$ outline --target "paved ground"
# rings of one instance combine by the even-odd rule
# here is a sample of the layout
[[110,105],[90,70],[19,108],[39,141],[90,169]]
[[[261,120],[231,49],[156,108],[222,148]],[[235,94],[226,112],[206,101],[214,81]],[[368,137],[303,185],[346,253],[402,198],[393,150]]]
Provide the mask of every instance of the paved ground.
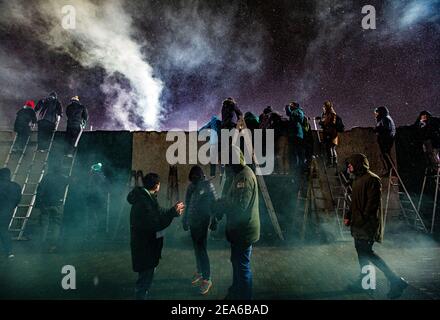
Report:
[[[131,299],[133,295],[133,285],[136,276],[131,270],[130,254],[126,243],[104,243],[84,244],[79,241],[72,241],[62,254],[41,254],[33,241],[16,244],[17,258],[13,261],[0,260],[0,299]],[[354,294],[346,290],[346,286],[356,277],[358,268],[352,241],[340,242],[306,244],[300,241],[282,245],[261,241],[255,248],[253,257],[254,293],[256,299],[385,299],[388,286],[382,274],[378,271],[377,280],[377,290]],[[200,297],[189,283],[195,264],[189,236],[176,225],[169,230],[162,261],[157,271],[151,294],[153,299],[223,299],[231,281],[231,267],[229,261],[229,248],[224,240],[210,240],[209,245],[214,287],[208,297]],[[383,245],[375,245],[378,253],[387,260],[391,267],[408,280],[410,285],[401,299],[440,299],[440,245],[427,236],[413,233],[408,233],[404,235],[389,235]],[[72,265],[76,268],[77,282],[77,290],[64,291],[61,286],[61,270],[64,265]]]

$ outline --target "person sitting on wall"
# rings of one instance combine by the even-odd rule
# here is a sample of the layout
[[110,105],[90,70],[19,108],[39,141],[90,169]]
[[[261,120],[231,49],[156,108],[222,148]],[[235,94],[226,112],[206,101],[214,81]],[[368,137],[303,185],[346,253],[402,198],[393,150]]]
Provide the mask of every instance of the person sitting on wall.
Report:
[[31,132],[31,126],[37,123],[36,113],[34,112],[35,104],[33,100],[28,100],[25,104],[23,108],[22,108],[17,112],[16,119],[14,125],[14,130],[17,135],[15,144],[13,150],[15,152],[22,152],[30,136]]
[[207,251],[207,245],[208,229],[216,230],[217,226],[217,222],[211,211],[211,207],[216,200],[216,192],[212,183],[207,180],[201,167],[196,165],[191,168],[189,175],[190,184],[187,189],[185,201],[187,207],[183,219],[183,229],[186,231],[190,230],[192,240],[196,259],[197,270],[194,274],[192,281],[192,286],[199,286],[200,294],[206,295],[212,286],[210,266],[210,263]]
[[160,190],[160,177],[155,173],[148,173],[143,179],[143,187],[136,187],[127,195],[127,201],[132,205],[130,215],[130,222],[132,266],[134,272],[138,273],[138,279],[136,283],[135,296],[136,300],[144,300],[148,298],[149,291],[152,283],[155,269],[158,266],[161,255],[163,244],[163,230],[169,226],[174,218],[182,215],[185,207],[182,202],[177,202],[172,208],[166,209],[159,206],[157,199],[157,195]]

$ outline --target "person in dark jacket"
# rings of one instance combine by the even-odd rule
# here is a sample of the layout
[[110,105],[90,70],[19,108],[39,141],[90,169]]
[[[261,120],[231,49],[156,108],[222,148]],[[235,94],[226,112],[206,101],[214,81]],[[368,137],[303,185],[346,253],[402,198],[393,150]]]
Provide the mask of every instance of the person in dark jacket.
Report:
[[377,141],[381,152],[382,160],[384,167],[384,172],[382,176],[388,175],[393,166],[391,152],[395,140],[396,128],[394,122],[389,113],[389,111],[386,107],[382,106],[375,109],[376,125],[374,130],[377,136]]
[[286,114],[289,118],[290,123],[289,134],[291,150],[291,153],[293,157],[293,162],[294,166],[297,171],[301,171],[303,167],[305,161],[304,144],[303,146],[304,135],[303,126],[305,115],[303,110],[297,102],[292,102],[285,107]]
[[9,224],[11,220],[12,216],[14,210],[20,202],[22,197],[21,192],[21,187],[16,183],[11,181],[11,173],[10,169],[6,168],[2,168],[0,171],[0,241],[2,244],[5,253],[9,259],[13,259],[14,257],[12,250],[12,245],[9,232]]
[[28,100],[25,104],[23,108],[22,108],[17,112],[16,119],[14,125],[14,130],[17,134],[14,150],[15,152],[19,152],[23,151],[26,144],[30,136],[31,132],[31,125],[36,124],[37,120],[35,110],[34,112],[35,104],[33,100]]
[[73,157],[73,152],[77,145],[80,135],[88,120],[88,112],[86,107],[80,103],[79,97],[77,95],[71,99],[71,103],[66,107],[67,125],[66,133],[66,137],[68,148],[66,155],[69,157]]
[[[390,283],[390,290],[388,294],[388,298],[395,298],[400,297],[407,285],[406,281],[395,274],[382,259],[373,250],[373,246],[375,242],[382,242],[383,238],[383,215],[381,203],[381,179],[369,169],[369,162],[366,156],[362,154],[354,154],[348,160],[348,169],[355,177],[352,186],[352,202],[349,210],[344,218],[345,225],[351,227],[351,233],[354,239],[356,250],[361,271],[370,261],[384,273]],[[362,277],[361,273],[360,279],[350,288],[356,290],[361,289]]]
[[241,111],[238,107],[236,101],[232,98],[230,97],[223,101],[222,108],[222,129],[231,129],[236,128],[236,122],[233,121],[234,115],[235,114],[238,121],[242,116],[243,115]]
[[109,182],[104,172],[103,165],[102,163],[95,163],[90,168],[85,195],[86,205],[86,222],[87,228],[85,235],[87,240],[95,240],[99,235],[103,235],[106,230],[106,216],[109,204],[108,202],[109,198]]
[[53,132],[55,131],[56,125],[59,121],[60,117],[62,117],[62,106],[57,97],[57,93],[51,92],[48,97],[41,100],[36,104],[35,110],[38,114],[38,150],[42,152],[48,150],[52,136]]
[[[260,228],[258,186],[256,177],[253,171],[245,163],[244,155],[237,146],[232,146],[230,161],[227,166],[232,172],[231,182],[226,184],[224,192],[213,208],[217,219],[220,220],[225,213],[226,215],[226,236],[231,245],[231,260],[233,271],[233,282],[230,288],[226,299],[233,299],[248,300],[252,299],[252,283],[251,260],[252,246],[260,239]],[[238,163],[233,159],[239,159]]]
[[423,152],[424,150],[427,166],[428,168],[436,172],[440,165],[440,118],[433,116],[430,112],[425,110],[420,113],[415,125],[419,133],[419,137],[422,142]]
[[323,142],[325,146],[327,157],[327,162],[328,166],[337,167],[337,155],[336,148],[339,142],[338,132],[337,127],[337,115],[332,102],[330,101],[325,101],[323,108],[323,112],[319,123],[322,128],[323,136]]
[[132,205],[130,214],[131,250],[133,271],[138,273],[138,279],[136,283],[136,299],[141,300],[146,299],[153,280],[154,270],[158,266],[161,255],[163,244],[163,230],[169,226],[174,218],[183,215],[184,206],[182,202],[176,203],[174,207],[167,209],[160,207],[157,200],[157,194],[160,189],[160,179],[158,175],[154,173],[149,173],[143,179],[143,187],[136,187],[127,195],[127,201]]
[[68,178],[62,174],[62,170],[60,166],[54,165],[44,177],[39,185],[37,190],[36,207],[40,209],[40,222],[42,229],[42,235],[41,237],[43,250],[47,250],[51,253],[55,253],[57,251],[59,244],[63,219],[63,203],[66,187],[68,183]]
[[211,207],[216,200],[216,193],[213,184],[207,180],[201,167],[196,165],[191,168],[189,175],[190,184],[187,189],[185,201],[187,208],[183,217],[183,228],[185,231],[190,230],[196,259],[197,270],[192,279],[192,285],[196,286],[200,284],[200,293],[203,295],[207,294],[212,286],[210,267],[210,263],[207,251],[207,245],[208,229],[216,230],[217,226],[217,222],[215,218],[212,214]]

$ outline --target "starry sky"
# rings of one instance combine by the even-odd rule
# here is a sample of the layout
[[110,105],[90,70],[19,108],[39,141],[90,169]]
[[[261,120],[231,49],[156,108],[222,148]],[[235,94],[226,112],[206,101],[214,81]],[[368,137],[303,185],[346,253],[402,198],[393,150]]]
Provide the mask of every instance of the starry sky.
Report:
[[[174,128],[187,129],[189,120],[202,124],[220,112],[222,100],[230,96],[236,99],[240,109],[258,114],[268,105],[281,112],[292,99],[300,103],[308,116],[319,116],[324,100],[333,100],[337,112],[344,120],[346,127],[374,126],[373,109],[378,106],[387,106],[398,125],[412,124],[420,111],[426,109],[440,116],[440,0],[363,1],[297,0],[264,1],[260,0],[212,1],[192,0],[170,1],[77,0],[71,1],[40,0],[32,1],[0,1],[0,127],[10,127],[16,111],[28,99],[39,99],[55,89],[65,106],[71,96],[79,95],[83,103],[88,106],[94,128],[109,130],[166,130]],[[66,31],[61,26],[63,3],[76,7],[76,30]],[[364,15],[361,11],[364,5],[373,5],[376,10],[376,29],[364,30],[361,24]]]

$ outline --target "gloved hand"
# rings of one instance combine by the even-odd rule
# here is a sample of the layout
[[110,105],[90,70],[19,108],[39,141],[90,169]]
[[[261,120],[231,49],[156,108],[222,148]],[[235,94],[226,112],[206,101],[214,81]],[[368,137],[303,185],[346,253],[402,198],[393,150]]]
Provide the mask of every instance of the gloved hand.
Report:
[[344,225],[348,227],[348,225],[349,227],[351,223],[350,219],[345,218],[344,221]]
[[184,231],[188,231],[189,229],[189,225],[187,223],[183,223],[183,229]]

